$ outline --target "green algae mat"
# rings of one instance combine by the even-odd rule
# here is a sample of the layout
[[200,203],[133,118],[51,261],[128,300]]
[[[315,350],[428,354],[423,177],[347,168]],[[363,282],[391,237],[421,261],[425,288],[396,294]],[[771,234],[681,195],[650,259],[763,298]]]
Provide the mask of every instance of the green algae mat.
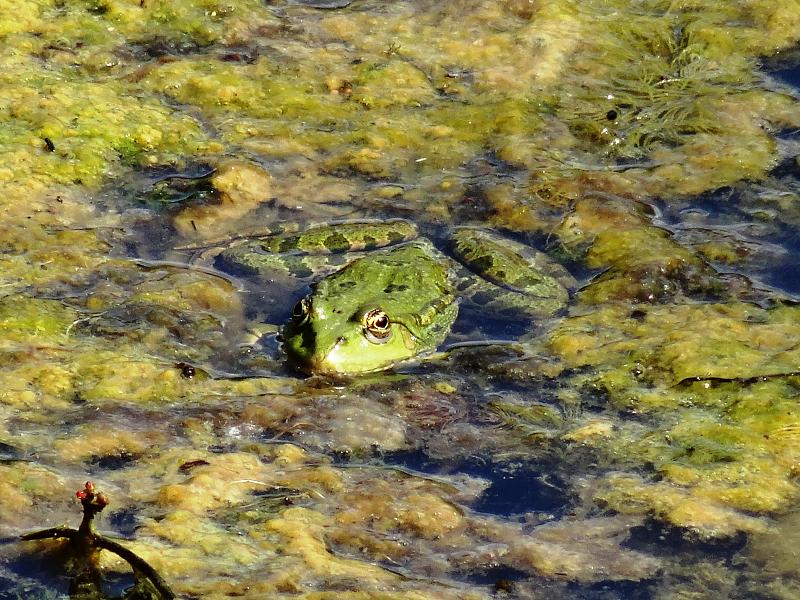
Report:
[[[118,554],[97,551],[83,567],[62,539],[22,541],[24,534],[79,522],[75,490],[100,488],[105,509],[94,524],[108,544],[135,552],[179,598],[390,600],[522,598],[643,599],[800,598],[800,434],[800,5],[797,0],[710,1],[432,0],[0,0],[0,598],[155,598]],[[536,319],[502,320],[466,300],[440,351],[381,372],[348,377],[309,376],[291,369],[281,348],[281,332],[311,285],[277,270],[258,274],[220,263],[221,252],[256,235],[342,221],[402,219],[440,249],[456,226],[480,227],[535,249],[559,267],[565,305]]]

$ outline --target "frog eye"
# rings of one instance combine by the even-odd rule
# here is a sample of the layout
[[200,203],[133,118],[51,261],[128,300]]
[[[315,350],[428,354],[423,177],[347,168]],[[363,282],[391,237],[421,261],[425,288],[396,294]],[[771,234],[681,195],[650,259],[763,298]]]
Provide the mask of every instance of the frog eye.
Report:
[[311,303],[308,297],[304,297],[297,302],[294,307],[292,312],[292,316],[293,320],[299,324],[303,323],[308,317],[310,313],[311,307]]
[[376,308],[365,313],[362,320],[365,335],[370,342],[375,343],[386,343],[391,337],[391,322],[388,315],[381,309]]

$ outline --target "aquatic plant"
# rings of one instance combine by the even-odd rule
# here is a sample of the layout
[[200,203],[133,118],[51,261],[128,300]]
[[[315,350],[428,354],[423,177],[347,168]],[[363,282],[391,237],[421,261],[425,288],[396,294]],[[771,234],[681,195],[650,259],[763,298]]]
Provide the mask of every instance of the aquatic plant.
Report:
[[97,564],[98,555],[101,550],[107,550],[117,555],[124,560],[132,567],[139,587],[143,578],[149,581],[156,593],[153,597],[158,600],[171,600],[176,597],[166,582],[147,562],[124,546],[99,533],[94,530],[94,519],[110,502],[108,496],[96,490],[92,481],[87,481],[83,489],[76,492],[76,496],[81,502],[83,509],[83,518],[78,529],[61,526],[37,531],[23,535],[21,539],[27,541],[49,539],[68,539],[69,554],[73,562],[73,586],[94,588],[99,590],[101,578]]
[[621,159],[642,158],[659,145],[674,146],[685,143],[687,137],[700,133],[718,133],[722,125],[716,117],[715,106],[724,98],[737,94],[737,90],[748,89],[753,80],[752,65],[745,59],[720,62],[707,55],[707,45],[695,40],[687,24],[668,19],[641,18],[627,24],[624,30],[612,29],[612,34],[602,35],[596,43],[597,54],[594,60],[580,64],[582,84],[575,87],[575,80],[570,81],[571,92],[567,101],[560,106],[559,113],[578,136],[601,145],[608,156]]

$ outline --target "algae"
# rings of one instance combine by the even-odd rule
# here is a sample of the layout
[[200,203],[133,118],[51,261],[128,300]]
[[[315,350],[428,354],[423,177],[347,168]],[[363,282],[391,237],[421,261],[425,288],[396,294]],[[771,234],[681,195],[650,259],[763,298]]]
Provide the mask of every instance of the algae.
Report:
[[[655,588],[654,595],[699,594],[705,585],[739,598],[763,585],[776,597],[796,596],[797,580],[790,571],[797,502],[800,361],[797,299],[765,276],[796,257],[798,92],[767,77],[760,65],[800,41],[799,2],[661,2],[483,1],[334,4],[325,8],[306,2],[117,0],[0,2],[0,151],[2,155],[0,435],[13,452],[0,463],[0,486],[6,498],[25,490],[26,502],[2,504],[0,529],[10,535],[68,518],[64,492],[91,475],[115,494],[108,526],[137,529],[131,548],[154,565],[180,594],[207,597],[465,598],[593,595]],[[537,324],[511,348],[461,348],[442,363],[412,367],[399,377],[357,382],[301,381],[286,374],[269,338],[244,343],[242,330],[272,309],[260,283],[225,278],[188,264],[202,244],[280,223],[350,217],[411,217],[430,234],[455,224],[484,224],[510,233],[564,261],[582,283],[565,314]],[[198,164],[208,176],[198,188],[170,188],[165,177],[196,172]],[[519,495],[520,513],[508,515],[491,498]],[[726,563],[730,543],[741,570]],[[506,478],[523,486],[503,493]],[[469,322],[453,338],[469,338]]]

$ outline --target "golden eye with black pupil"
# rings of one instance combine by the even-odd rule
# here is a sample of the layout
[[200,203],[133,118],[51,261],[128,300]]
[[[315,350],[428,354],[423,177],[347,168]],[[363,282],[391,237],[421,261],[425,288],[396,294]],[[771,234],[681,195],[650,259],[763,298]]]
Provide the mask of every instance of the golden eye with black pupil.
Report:
[[310,313],[311,305],[310,301],[308,297],[304,297],[296,303],[293,309],[292,313],[292,317],[295,322],[299,323],[303,323],[308,317]]
[[365,335],[368,340],[373,343],[386,343],[391,337],[391,322],[387,314],[382,309],[372,309],[364,314],[362,321]]

